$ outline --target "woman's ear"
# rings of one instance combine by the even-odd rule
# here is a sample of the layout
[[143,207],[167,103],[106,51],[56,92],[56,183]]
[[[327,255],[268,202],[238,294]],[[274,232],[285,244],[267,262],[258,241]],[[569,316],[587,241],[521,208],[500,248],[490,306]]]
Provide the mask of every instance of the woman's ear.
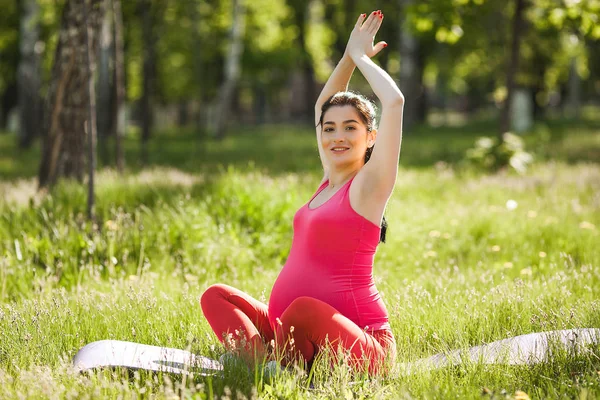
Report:
[[368,139],[367,143],[369,148],[374,146],[376,139],[377,134],[377,130],[375,128],[368,133]]

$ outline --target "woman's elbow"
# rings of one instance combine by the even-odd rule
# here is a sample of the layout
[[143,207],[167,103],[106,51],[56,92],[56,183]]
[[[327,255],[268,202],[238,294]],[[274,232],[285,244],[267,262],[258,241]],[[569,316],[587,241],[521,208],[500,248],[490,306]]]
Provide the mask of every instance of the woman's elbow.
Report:
[[384,101],[382,101],[382,107],[388,108],[387,107],[393,108],[402,107],[403,107],[405,101],[404,96],[399,90],[398,92],[391,95]]

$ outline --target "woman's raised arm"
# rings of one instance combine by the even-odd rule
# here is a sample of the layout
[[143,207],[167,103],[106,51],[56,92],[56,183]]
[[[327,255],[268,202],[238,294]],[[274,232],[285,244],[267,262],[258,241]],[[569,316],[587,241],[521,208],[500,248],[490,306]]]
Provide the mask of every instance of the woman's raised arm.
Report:
[[404,97],[399,88],[389,74],[374,63],[371,59],[369,54],[374,47],[373,40],[383,20],[383,14],[378,11],[372,13],[362,26],[358,29],[353,30],[347,46],[347,52],[368,82],[381,103],[381,119],[374,148],[369,161],[363,168],[369,179],[364,180],[369,183],[369,192],[383,200],[387,200],[393,189],[397,176],[402,134],[402,118],[404,103]]

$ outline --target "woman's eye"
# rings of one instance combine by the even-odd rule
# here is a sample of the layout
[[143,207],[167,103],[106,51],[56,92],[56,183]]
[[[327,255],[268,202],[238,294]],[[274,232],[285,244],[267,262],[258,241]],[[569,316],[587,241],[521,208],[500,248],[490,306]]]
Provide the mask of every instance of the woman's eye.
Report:
[[333,130],[333,128],[325,128],[324,131],[327,132],[332,132]]
[[348,130],[353,130],[356,128],[353,126],[349,126],[345,128]]

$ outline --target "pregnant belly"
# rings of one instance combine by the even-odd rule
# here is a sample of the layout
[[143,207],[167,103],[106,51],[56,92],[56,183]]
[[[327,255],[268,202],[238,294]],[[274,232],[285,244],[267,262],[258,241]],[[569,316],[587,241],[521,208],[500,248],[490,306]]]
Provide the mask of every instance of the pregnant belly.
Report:
[[330,305],[349,318],[354,320],[356,317],[356,311],[353,293],[349,278],[328,276],[322,271],[315,271],[305,272],[298,268],[289,268],[286,265],[278,277],[273,287],[269,302],[269,318],[273,327],[276,322],[276,318],[280,317],[288,306],[296,299],[303,296],[311,297],[322,301]]

